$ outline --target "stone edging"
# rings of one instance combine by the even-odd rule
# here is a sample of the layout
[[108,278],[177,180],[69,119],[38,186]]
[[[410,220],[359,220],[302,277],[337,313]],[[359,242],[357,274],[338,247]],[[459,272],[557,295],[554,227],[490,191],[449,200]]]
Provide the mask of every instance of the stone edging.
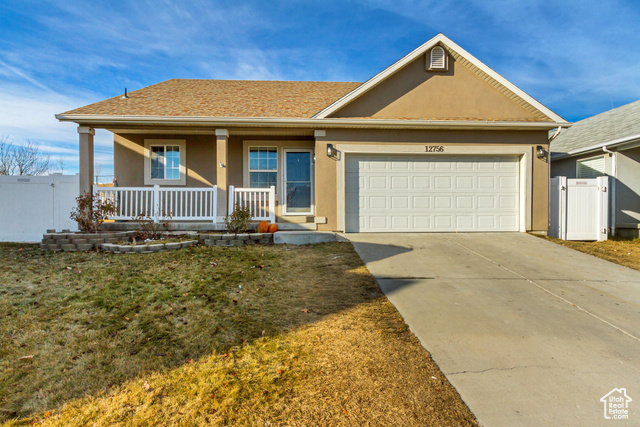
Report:
[[88,233],[70,232],[66,229],[57,234],[54,230],[49,230],[44,234],[40,249],[58,252],[63,251],[69,252],[76,251],[89,251],[97,248],[107,252],[116,253],[150,253],[165,250],[174,250],[200,243],[210,246],[242,246],[258,244],[272,244],[274,240],[273,233],[252,233],[234,234],[212,233],[199,233],[196,240],[172,243],[154,243],[138,245],[117,245],[119,241],[131,241],[137,233],[133,231]]
[[100,245],[106,243],[114,243],[125,240],[130,241],[136,235],[136,231],[88,233],[70,232],[64,229],[62,233],[48,232],[44,234],[41,245],[41,249],[53,251],[88,251],[94,249]]
[[100,244],[98,247],[106,252],[115,253],[150,253],[169,250],[175,250],[196,245],[199,240],[190,240],[188,241],[169,243],[155,243],[132,245],[121,245],[106,243]]

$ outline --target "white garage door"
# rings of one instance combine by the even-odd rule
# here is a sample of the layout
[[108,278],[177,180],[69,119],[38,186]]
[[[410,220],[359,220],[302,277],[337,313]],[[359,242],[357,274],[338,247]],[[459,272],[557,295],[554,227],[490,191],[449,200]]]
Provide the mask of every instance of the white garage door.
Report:
[[517,157],[475,156],[454,156],[348,155],[346,161],[346,232],[391,232],[406,231],[426,232],[519,231],[519,162]]

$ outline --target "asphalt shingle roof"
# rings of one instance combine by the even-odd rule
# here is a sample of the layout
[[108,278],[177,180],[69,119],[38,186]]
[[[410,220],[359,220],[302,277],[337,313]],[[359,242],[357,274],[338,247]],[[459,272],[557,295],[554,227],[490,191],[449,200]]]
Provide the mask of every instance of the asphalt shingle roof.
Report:
[[121,95],[63,113],[63,114],[74,115],[176,116],[191,117],[232,117],[309,118],[362,84],[354,82],[270,81],[210,80],[184,79],[172,79],[131,92],[128,99],[123,99]]
[[556,154],[567,153],[576,150],[640,134],[640,100],[602,113],[574,123],[570,128],[562,131],[551,143],[551,153]]

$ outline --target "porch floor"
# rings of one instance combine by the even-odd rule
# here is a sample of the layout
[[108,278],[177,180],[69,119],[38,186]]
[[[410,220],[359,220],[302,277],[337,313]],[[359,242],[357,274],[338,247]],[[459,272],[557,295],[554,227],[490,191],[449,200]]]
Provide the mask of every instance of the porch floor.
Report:
[[[168,223],[167,231],[220,231],[225,229],[224,223],[215,223],[208,221],[173,221]],[[140,226],[134,221],[110,221],[102,223],[101,229],[112,231],[124,231],[137,229]],[[318,226],[314,223],[302,223],[276,222],[279,231],[316,231]],[[252,223],[252,226],[257,226],[258,222]]]

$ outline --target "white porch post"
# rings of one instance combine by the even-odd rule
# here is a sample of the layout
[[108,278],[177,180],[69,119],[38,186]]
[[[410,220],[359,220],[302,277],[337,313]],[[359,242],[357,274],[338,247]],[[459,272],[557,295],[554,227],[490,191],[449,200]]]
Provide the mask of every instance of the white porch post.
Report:
[[78,126],[79,142],[79,183],[80,195],[87,193],[92,193],[93,187],[94,159],[94,140],[95,130],[88,126]]
[[217,211],[218,209],[217,216],[222,217],[227,215],[227,206],[228,202],[227,198],[228,178],[228,133],[227,129],[215,129],[216,141],[216,155],[217,163],[216,168],[217,172],[216,179],[216,184],[218,188]]

